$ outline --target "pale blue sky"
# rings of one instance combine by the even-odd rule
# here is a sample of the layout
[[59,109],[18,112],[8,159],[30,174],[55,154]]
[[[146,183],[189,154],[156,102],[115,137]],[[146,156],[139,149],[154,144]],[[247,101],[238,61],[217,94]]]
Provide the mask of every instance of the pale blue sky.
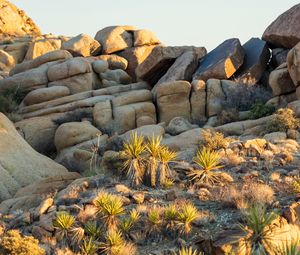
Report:
[[279,15],[283,12],[299,2],[299,0],[248,0],[246,1],[240,0],[130,0],[20,0],[10,0],[20,8],[25,10],[30,17],[32,17],[41,29],[43,33],[52,33],[58,35],[62,34],[72,36],[82,33],[86,33],[92,36],[94,36],[98,30],[106,26],[121,24],[133,25],[139,28],[146,28],[155,32],[160,40],[167,45],[187,45],[204,46],[210,50],[228,38],[236,37],[240,39],[242,43],[246,42],[250,37],[260,37],[267,26]]

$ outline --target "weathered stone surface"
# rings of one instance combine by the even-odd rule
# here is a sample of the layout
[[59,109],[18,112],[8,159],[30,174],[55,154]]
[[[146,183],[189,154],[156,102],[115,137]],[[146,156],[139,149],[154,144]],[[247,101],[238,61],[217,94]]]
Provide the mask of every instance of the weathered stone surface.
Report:
[[61,173],[68,172],[65,168],[33,150],[23,139],[18,133],[11,122],[2,114],[0,112],[0,185],[0,200],[9,199],[16,193],[19,188],[23,187],[43,178],[53,176]]
[[89,123],[90,122],[84,121],[86,122],[71,122],[63,124],[56,129],[55,137],[54,142],[55,140],[55,145],[58,151],[59,151],[65,148],[70,147],[75,145],[97,137],[97,135],[101,135],[101,131],[96,128]]
[[10,71],[10,75],[12,76],[18,73],[20,73],[26,71],[30,69],[36,68],[48,62],[52,62],[72,58],[72,56],[68,51],[62,50],[57,50],[45,54],[32,60],[23,62],[19,64],[18,64]]
[[105,85],[105,82],[103,80],[114,82],[116,84],[127,84],[131,83],[132,79],[131,78],[126,72],[121,69],[117,69],[115,70],[108,70],[105,72],[100,74],[100,76],[104,85]]
[[221,112],[222,108],[222,102],[224,101],[225,97],[225,95],[223,91],[221,81],[216,79],[209,79],[206,84],[206,88],[207,98],[206,106],[207,116],[210,117],[216,115]]
[[[291,79],[292,79],[295,86],[300,86],[300,41],[294,48],[290,50],[287,56],[287,63],[288,69]],[[299,11],[300,13],[300,8]]]
[[128,65],[128,61],[124,58],[120,56],[113,54],[109,55],[101,55],[97,57],[97,59],[102,60],[108,61],[109,69],[115,70],[113,69],[119,69],[126,70],[126,69]]
[[50,87],[55,86],[64,86],[68,88],[69,88],[71,94],[74,94],[86,91],[89,91],[93,89],[94,80],[93,79],[93,73],[89,72],[90,73],[85,73],[73,76],[63,79],[55,81],[48,83],[49,88]]
[[89,36],[90,35],[84,34],[80,34],[76,36],[67,41],[62,44],[62,49],[67,50],[74,56],[81,56],[85,57],[99,54],[101,51],[101,47],[100,43]]
[[67,87],[63,86],[55,86],[51,87],[38,89],[32,91],[26,95],[23,101],[24,104],[28,106],[28,105],[32,105],[48,101],[58,98],[70,95],[70,91]]
[[286,63],[284,63],[271,72],[269,78],[269,84],[272,89],[274,95],[276,96],[289,93],[294,91],[297,89],[296,88],[289,74],[288,68]]
[[28,49],[29,45],[30,42],[16,42],[12,44],[6,44],[0,45],[0,49],[6,52],[11,55],[14,59],[16,64],[19,63],[21,63],[24,59]]
[[297,4],[282,14],[274,21],[270,24],[263,34],[262,39],[268,42],[272,46],[278,47],[291,48],[295,46],[300,40],[300,22],[299,24],[300,16],[300,4]]
[[300,118],[300,100],[295,100],[297,101],[294,101],[288,104],[288,107],[292,109],[294,112],[296,117],[299,118]]
[[60,80],[71,77],[76,75],[88,73],[92,72],[92,69],[90,63],[83,58],[79,57],[77,58],[72,58],[60,64],[54,65],[50,67],[49,66],[48,73],[47,71],[49,81],[55,81]]
[[192,87],[191,98],[190,100],[191,104],[191,115],[193,123],[199,124],[203,124],[206,120],[206,83],[202,80],[193,80],[192,84],[191,82]]
[[160,44],[160,42],[159,40],[153,32],[145,29],[141,29],[143,30],[136,30],[133,32],[134,38],[134,47],[147,45],[151,45]]
[[290,49],[280,48],[274,48],[276,49],[272,49],[272,55],[271,62],[272,66],[277,67],[286,62],[287,62],[287,57],[289,50]]
[[156,100],[159,119],[159,122],[164,122],[168,123],[175,117],[183,117],[189,120],[192,118],[190,114],[191,110],[191,106],[189,101],[189,97],[191,89],[191,84],[186,81],[173,81],[175,82],[163,83],[157,86],[156,95]]
[[67,187],[71,183],[75,180],[81,177],[81,175],[77,173],[73,172],[65,172],[51,177],[45,178],[41,180],[38,180],[27,186],[23,188],[19,189],[14,198],[3,201],[0,205],[0,213],[6,214],[11,213],[17,210],[22,210],[26,211],[32,208],[39,206],[43,199],[43,197],[61,190]]
[[92,66],[94,71],[99,74],[106,72],[108,70],[109,66],[108,62],[104,60],[99,60],[92,62]]
[[225,41],[210,52],[199,62],[199,66],[197,70],[193,76],[193,79],[202,80],[206,81],[211,78],[220,79],[226,79],[231,77],[243,63],[244,57],[244,50],[241,45],[239,39],[233,38],[234,39],[229,39]]
[[244,61],[242,65],[238,70],[235,75],[239,79],[246,79],[247,84],[256,84],[261,78],[265,70],[270,59],[270,52],[265,41],[261,40],[258,38],[252,38],[242,45],[245,52],[245,56]]
[[194,51],[187,51],[177,58],[173,65],[171,66],[164,76],[160,78],[156,85],[165,82],[169,82],[179,80],[184,80],[191,81],[193,73],[194,73],[197,67],[199,59],[200,58],[204,57],[205,51],[200,56]]
[[109,54],[120,51],[133,46],[133,40],[132,35],[130,32],[135,30],[135,28],[130,26],[111,26],[103,29],[97,32],[95,39],[96,40],[101,44],[102,48],[102,53],[105,54]]
[[0,26],[0,30],[1,34],[6,35],[22,36],[27,35],[40,35],[41,33],[39,29],[36,24],[32,21],[32,19],[27,16],[24,11],[20,10],[14,5],[8,1],[4,0],[0,1],[0,19],[1,21]]
[[[296,92],[292,92],[292,93],[287,94],[274,97],[267,101],[266,105],[271,105],[275,107],[276,109],[281,108],[283,108],[287,106],[287,104],[298,99],[297,98]],[[300,94],[299,95],[300,97]]]
[[10,71],[11,68],[14,67],[15,63],[15,59],[8,53],[2,50],[0,50],[0,70],[3,71]]
[[139,136],[142,135],[143,137],[151,139],[153,136],[156,137],[163,137],[165,133],[165,131],[163,127],[159,125],[147,125],[131,130],[122,135],[121,138],[125,141],[130,141],[131,138],[134,133],[136,132]]
[[202,56],[206,54],[206,49],[203,47],[184,46],[182,47],[170,47],[156,46],[151,52],[144,60],[142,63],[137,66],[136,71],[136,75],[138,79],[144,80],[148,82],[153,85],[157,83],[159,80],[168,70],[174,63],[176,59],[186,51],[196,51],[199,56]]
[[191,129],[196,128],[197,128],[197,125],[192,125],[187,119],[180,117],[176,117],[171,120],[166,128],[166,132],[174,136],[178,135]]
[[155,50],[156,45],[152,45],[150,46],[146,46],[134,47],[128,48],[123,51],[122,51],[118,54],[128,61],[128,65],[126,71],[136,82],[137,79],[136,70],[139,65],[144,62],[151,53],[154,48]]
[[5,79],[0,80],[0,92],[10,87],[18,87],[23,91],[27,92],[39,87],[45,87],[48,82],[47,73],[48,66],[41,66],[41,67],[29,70],[12,76]]
[[35,41],[31,43],[30,42],[29,48],[26,54],[25,59],[26,60],[31,60],[43,55],[49,52],[60,49],[61,47],[61,40],[56,38],[52,38],[54,39],[44,39]]

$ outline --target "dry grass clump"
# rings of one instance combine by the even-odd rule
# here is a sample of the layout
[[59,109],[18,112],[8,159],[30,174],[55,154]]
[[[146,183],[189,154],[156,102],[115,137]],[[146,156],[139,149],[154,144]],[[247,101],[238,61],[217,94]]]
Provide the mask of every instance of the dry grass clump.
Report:
[[250,207],[254,205],[267,205],[271,204],[274,200],[274,193],[273,189],[269,186],[265,184],[255,183],[247,183],[240,187],[234,186],[224,187],[221,192],[217,191],[215,195],[216,199],[221,201],[225,204],[236,207],[238,209],[245,209]]
[[214,150],[225,149],[228,145],[230,141],[230,139],[224,137],[224,134],[210,129],[204,129],[202,132],[202,141],[200,145],[200,146],[205,147],[211,150]]
[[34,238],[31,236],[22,236],[18,230],[9,230],[4,234],[0,243],[0,253],[6,254],[17,255],[44,255],[45,251],[40,247],[39,246],[39,241]]
[[293,110],[289,108],[282,108],[277,110],[273,117],[266,126],[266,131],[270,132],[274,132],[281,131],[285,132],[289,129],[296,129],[300,128],[300,121],[295,116],[295,114]]
[[223,110],[217,115],[218,123],[219,125],[223,125],[228,123],[235,122],[239,120],[239,113],[237,109],[235,108],[228,108],[230,109]]

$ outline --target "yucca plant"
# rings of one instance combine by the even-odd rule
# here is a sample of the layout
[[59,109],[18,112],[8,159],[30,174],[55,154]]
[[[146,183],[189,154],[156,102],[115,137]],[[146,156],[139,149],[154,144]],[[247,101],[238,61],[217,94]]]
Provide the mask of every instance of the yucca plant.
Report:
[[82,255],[93,255],[97,254],[98,249],[99,249],[98,245],[95,240],[91,237],[87,238],[84,238],[83,241],[82,245],[81,243],[80,250]]
[[171,151],[168,147],[164,146],[160,149],[159,158],[160,160],[158,168],[160,179],[159,177],[160,184],[161,186],[165,186],[168,182],[172,176],[171,174],[171,170],[169,166],[169,164],[170,162],[175,160],[177,156],[177,153],[173,151]]
[[139,186],[143,181],[144,176],[145,172],[145,161],[143,157],[143,153],[145,152],[144,137],[142,136],[138,136],[136,132],[133,132],[131,138],[129,142],[124,143],[123,147],[124,147],[121,153],[125,158],[126,160],[124,161],[123,168],[127,171],[127,175],[130,180],[131,180],[131,184],[135,186]]
[[101,234],[101,229],[98,225],[96,221],[88,221],[87,223],[86,221],[85,228],[85,233],[89,236],[95,240],[98,240],[100,238]]
[[254,205],[246,211],[245,216],[245,225],[241,225],[241,229],[245,232],[246,236],[243,240],[243,242],[248,250],[249,248],[252,254],[268,254],[268,249],[272,251],[272,245],[270,241],[272,240],[272,233],[274,229],[270,224],[279,216],[273,212],[267,212],[265,207],[258,205]]
[[164,217],[166,224],[166,229],[173,230],[175,230],[177,225],[178,215],[178,209],[175,204],[171,204],[167,206],[164,211]]
[[213,184],[219,182],[220,182],[219,174],[213,171],[222,168],[220,164],[220,157],[218,153],[208,148],[204,147],[202,149],[198,151],[194,159],[194,162],[202,169],[194,169],[189,172],[188,176],[189,176],[191,181],[195,181],[198,183],[208,183]]
[[199,214],[197,209],[192,203],[188,202],[185,202],[181,207],[178,213],[179,228],[180,232],[181,233],[186,235],[190,233],[191,231],[191,226],[194,221],[198,218],[198,214]]
[[105,242],[100,243],[100,248],[102,251],[103,252],[108,255],[120,255],[121,250],[123,249],[126,243],[124,240],[120,231],[113,230],[109,230],[106,235]]
[[158,170],[159,158],[162,148],[161,142],[162,138],[161,136],[154,137],[156,136],[152,135],[152,137],[148,139],[148,141],[146,145],[146,151],[148,152],[149,156],[147,167],[147,176],[149,176],[150,180],[150,185],[153,187],[155,187],[157,183],[157,174]]
[[62,211],[57,213],[56,217],[53,222],[53,226],[57,229],[57,234],[59,235],[59,239],[63,240],[68,237],[68,236],[74,225],[76,220],[76,218],[70,214],[71,213],[64,211]]
[[298,176],[294,178],[292,182],[293,191],[296,193],[300,193],[300,177]]
[[163,221],[160,209],[158,208],[151,208],[148,213],[147,217],[148,225],[148,232],[151,233],[159,233],[161,232],[161,228]]
[[192,247],[186,248],[187,247],[182,247],[179,251],[178,255],[204,255],[203,251],[202,253],[201,251],[199,254],[197,250],[193,250],[193,248]]
[[283,243],[274,249],[274,253],[277,255],[300,255],[300,240],[298,237],[297,239],[290,241],[281,242]]
[[94,201],[94,205],[96,206],[98,212],[102,217],[107,228],[108,229],[114,229],[117,227],[118,223],[118,216],[124,214],[124,210],[123,203],[121,197],[108,193],[104,192],[100,192]]
[[74,227],[70,229],[70,233],[72,240],[72,244],[74,245],[78,245],[84,238],[85,234],[85,230],[81,227]]
[[138,212],[135,208],[131,210],[130,213],[130,219],[135,223],[139,221],[140,217],[141,217],[139,212]]

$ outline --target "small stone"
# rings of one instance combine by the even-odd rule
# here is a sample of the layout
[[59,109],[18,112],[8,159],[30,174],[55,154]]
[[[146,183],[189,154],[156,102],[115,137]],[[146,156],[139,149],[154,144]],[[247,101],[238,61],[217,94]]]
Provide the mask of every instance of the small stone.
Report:
[[287,132],[287,138],[296,140],[299,139],[300,139],[300,134],[297,130],[289,129]]
[[280,173],[278,172],[275,172],[271,173],[269,177],[270,181],[277,182],[280,180]]
[[40,222],[39,220],[38,226],[39,226],[44,229],[48,231],[52,232],[54,231],[53,222],[54,218],[55,220],[55,214],[47,214],[45,215],[41,215],[40,218]]
[[133,200],[134,198],[135,203],[140,204],[144,202],[145,196],[143,192],[135,192],[132,196]]
[[39,216],[46,213],[48,209],[52,206],[54,202],[53,198],[48,198],[44,200],[43,200],[39,207],[37,209],[36,207],[35,214],[36,215],[38,215]]
[[127,194],[131,193],[131,190],[125,185],[121,184],[117,184],[115,187],[116,191],[119,193]]
[[173,201],[177,198],[176,191],[174,190],[169,191],[166,195],[166,200],[169,201]]
[[288,176],[298,176],[299,174],[299,170],[295,169],[296,170],[292,170],[292,171],[288,173]]

